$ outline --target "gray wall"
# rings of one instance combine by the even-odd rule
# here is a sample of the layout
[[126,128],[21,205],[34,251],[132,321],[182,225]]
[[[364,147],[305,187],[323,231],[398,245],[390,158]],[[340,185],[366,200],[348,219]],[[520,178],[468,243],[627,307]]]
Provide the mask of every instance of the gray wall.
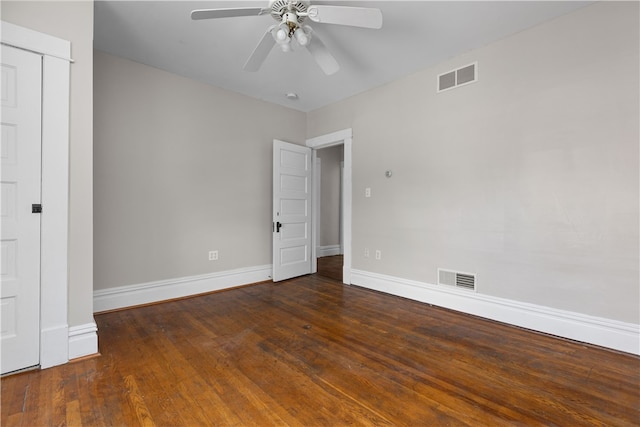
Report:
[[[312,137],[349,127],[353,128],[353,268],[435,284],[438,267],[477,273],[479,293],[628,322],[639,323],[639,58],[638,2],[602,2],[458,57],[395,82],[307,114],[307,136]],[[436,75],[478,60],[479,82],[439,94],[435,93]],[[364,248],[382,250],[382,259],[364,258]],[[364,198],[364,188],[372,188],[372,198]],[[388,168],[395,173],[390,180],[383,176]]]
[[[305,114],[200,83],[134,62],[95,51],[94,145],[95,199],[95,290],[107,288],[271,264],[272,142],[273,138],[304,144],[306,123]],[[209,250],[219,250],[219,261],[208,261]]]
[[70,327],[93,323],[93,173],[92,169],[93,133],[93,0],[63,2],[51,1],[38,2],[34,1],[2,1],[1,5],[2,20],[70,41],[73,62],[70,73],[70,92],[69,227],[69,286],[68,290],[69,300],[68,319]]

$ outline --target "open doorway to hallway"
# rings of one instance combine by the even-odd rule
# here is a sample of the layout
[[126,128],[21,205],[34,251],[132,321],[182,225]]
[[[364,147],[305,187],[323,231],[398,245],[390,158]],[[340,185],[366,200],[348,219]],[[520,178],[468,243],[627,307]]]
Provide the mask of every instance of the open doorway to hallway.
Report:
[[342,282],[343,276],[344,254],[342,214],[343,206],[343,199],[342,188],[344,164],[344,144],[318,149],[316,153],[316,166],[319,176],[316,176],[319,193],[319,205],[316,211],[318,216],[317,221],[317,273]]

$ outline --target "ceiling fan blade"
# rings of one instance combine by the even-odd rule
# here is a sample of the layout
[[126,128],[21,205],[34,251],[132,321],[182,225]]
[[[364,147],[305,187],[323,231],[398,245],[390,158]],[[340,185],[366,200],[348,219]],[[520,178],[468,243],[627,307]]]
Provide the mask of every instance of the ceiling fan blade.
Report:
[[338,71],[340,67],[336,60],[324,44],[318,37],[317,34],[314,33],[306,47],[325,74],[331,75]]
[[308,8],[307,15],[312,21],[320,23],[334,24],[377,29],[382,28],[382,14],[380,10],[376,8],[349,7],[343,6],[319,5],[313,5]]
[[275,41],[271,33],[271,32],[276,25],[269,27],[245,64],[243,68],[246,71],[254,72],[259,70],[259,69],[272,49],[275,43]]
[[251,16],[257,16],[262,15],[270,11],[270,9],[255,7],[245,7],[243,8],[234,8],[212,9],[205,9],[193,10],[191,13],[192,20],[211,19],[234,17]]

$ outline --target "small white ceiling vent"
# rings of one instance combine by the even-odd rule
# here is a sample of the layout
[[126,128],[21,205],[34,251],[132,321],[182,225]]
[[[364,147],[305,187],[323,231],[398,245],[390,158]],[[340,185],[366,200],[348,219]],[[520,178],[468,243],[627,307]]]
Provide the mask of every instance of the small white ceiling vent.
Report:
[[448,72],[438,75],[437,82],[437,92],[440,92],[458,87],[472,83],[477,81],[477,62],[470,64]]
[[476,275],[471,273],[464,273],[448,270],[438,269],[438,285],[444,285],[453,286],[470,290],[475,290],[476,282]]

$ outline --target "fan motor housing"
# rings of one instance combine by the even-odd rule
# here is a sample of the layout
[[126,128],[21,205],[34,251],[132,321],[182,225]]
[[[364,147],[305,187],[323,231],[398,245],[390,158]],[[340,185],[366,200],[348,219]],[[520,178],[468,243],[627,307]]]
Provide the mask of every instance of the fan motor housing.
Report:
[[306,16],[300,16],[299,13],[306,13],[309,5],[309,1],[301,0],[294,1],[288,0],[270,0],[269,5],[271,9],[270,15],[277,21],[282,21],[284,15],[291,12],[296,15],[297,23],[302,23],[306,18]]

